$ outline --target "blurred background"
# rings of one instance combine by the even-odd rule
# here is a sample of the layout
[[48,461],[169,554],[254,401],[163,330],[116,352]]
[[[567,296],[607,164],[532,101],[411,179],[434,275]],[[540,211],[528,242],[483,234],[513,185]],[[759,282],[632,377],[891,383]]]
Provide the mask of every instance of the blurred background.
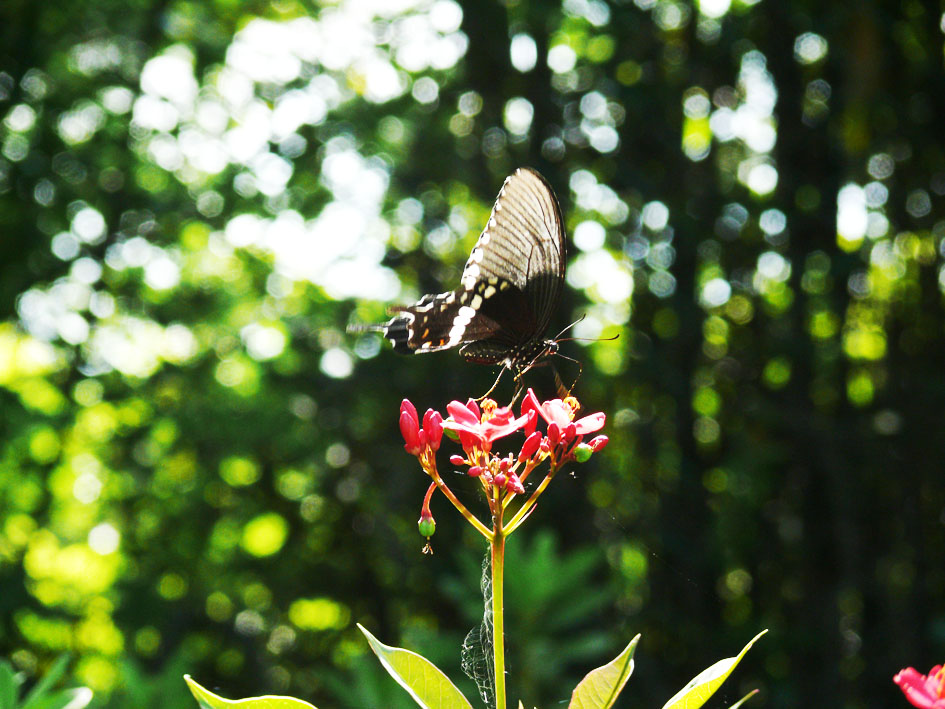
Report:
[[[33,679],[62,653],[72,653],[71,681],[92,687],[95,707],[193,707],[180,676],[185,672],[227,697],[293,693],[321,707],[410,707],[413,701],[381,671],[353,623],[433,659],[472,698],[476,690],[460,671],[459,644],[483,614],[479,583],[484,547],[440,496],[433,499],[438,528],[428,557],[415,527],[427,480],[401,446],[398,403],[407,396],[422,410],[485,392],[496,371],[465,364],[455,352],[399,358],[378,335],[346,335],[347,324],[383,321],[385,305],[454,287],[503,179],[520,164],[537,167],[558,191],[569,233],[568,287],[550,334],[585,314],[573,334],[619,340],[564,343],[563,352],[584,362],[575,391],[587,411],[606,411],[611,446],[554,483],[512,544],[507,594],[510,697],[532,706],[560,706],[583,673],[609,660],[639,631],[637,666],[619,706],[659,706],[697,672],[770,629],[710,706],[727,706],[753,686],[762,690],[751,707],[885,707],[905,704],[890,677],[906,664],[925,670],[945,658],[945,312],[944,4],[911,0],[846,4],[789,0],[506,0],[342,0],[315,5],[294,0],[78,0],[47,3],[5,0],[0,12],[0,654]],[[454,477],[453,488],[479,513],[475,481]],[[546,369],[528,380],[546,398],[554,392]]]

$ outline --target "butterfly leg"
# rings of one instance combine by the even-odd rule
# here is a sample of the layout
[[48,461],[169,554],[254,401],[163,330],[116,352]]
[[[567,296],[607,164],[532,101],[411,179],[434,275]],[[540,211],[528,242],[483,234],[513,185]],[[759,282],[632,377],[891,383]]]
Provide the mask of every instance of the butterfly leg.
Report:
[[495,381],[488,391],[484,394],[476,399],[477,402],[480,402],[491,394],[497,387],[506,368],[504,365],[500,370],[499,374]]

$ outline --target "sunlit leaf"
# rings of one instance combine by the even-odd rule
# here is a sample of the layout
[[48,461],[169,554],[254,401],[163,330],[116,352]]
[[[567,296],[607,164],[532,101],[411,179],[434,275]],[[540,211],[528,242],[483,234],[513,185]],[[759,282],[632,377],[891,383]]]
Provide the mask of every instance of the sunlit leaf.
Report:
[[638,633],[617,657],[609,663],[590,672],[579,682],[574,691],[568,709],[606,709],[612,706],[629,678],[634,668],[633,654],[640,637]]
[[236,700],[230,700],[224,699],[206,690],[193,680],[188,674],[184,678],[197,701],[202,709],[223,709],[227,707],[245,707],[249,709],[298,709],[304,707],[315,709],[314,706],[302,700],[290,697],[278,696],[266,696]]
[[663,709],[696,709],[704,704],[721,685],[756,641],[768,631],[764,630],[753,638],[736,657],[721,660],[708,668],[695,677],[679,692],[664,705]]
[[471,705],[445,674],[426,659],[415,653],[404,649],[387,646],[381,643],[362,626],[358,623],[358,627],[367,639],[372,649],[388,672],[412,697],[420,706],[429,709],[472,709]]

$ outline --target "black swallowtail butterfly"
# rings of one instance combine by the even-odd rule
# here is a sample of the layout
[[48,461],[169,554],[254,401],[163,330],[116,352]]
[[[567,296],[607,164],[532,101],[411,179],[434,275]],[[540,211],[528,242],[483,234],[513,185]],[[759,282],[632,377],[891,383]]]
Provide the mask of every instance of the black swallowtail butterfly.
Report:
[[557,352],[557,342],[542,338],[559,302],[564,279],[566,254],[565,233],[559,205],[551,187],[536,170],[519,167],[503,184],[486,225],[472,251],[463,271],[460,287],[454,291],[426,295],[413,305],[390,307],[392,319],[384,324],[357,326],[351,329],[379,331],[391,342],[395,351],[406,354],[434,352],[459,346],[461,355],[468,361],[485,364],[502,364],[518,377],[541,359]]

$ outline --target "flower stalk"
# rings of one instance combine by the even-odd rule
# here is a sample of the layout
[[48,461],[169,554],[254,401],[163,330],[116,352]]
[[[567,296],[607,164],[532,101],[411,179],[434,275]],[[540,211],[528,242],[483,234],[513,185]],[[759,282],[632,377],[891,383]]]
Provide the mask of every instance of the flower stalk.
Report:
[[[417,458],[422,468],[432,481],[424,499],[419,523],[420,533],[429,538],[436,528],[429,507],[434,490],[440,490],[454,507],[489,543],[492,586],[492,610],[496,709],[506,709],[504,634],[504,607],[505,541],[531,514],[558,470],[569,462],[583,462],[607,445],[608,438],[601,435],[584,444],[584,436],[602,429],[605,422],[604,413],[598,413],[574,420],[580,404],[571,397],[540,402],[529,388],[517,418],[510,407],[498,407],[493,400],[485,399],[480,407],[472,398],[466,402],[452,401],[446,406],[449,417],[445,419],[436,411],[429,408],[421,420],[414,405],[406,399],[401,403],[399,423],[407,452]],[[445,431],[462,446],[463,453],[449,455],[449,463],[456,468],[466,467],[466,474],[479,482],[491,516],[491,529],[476,517],[450,489],[438,471],[436,457]],[[506,519],[507,508],[526,493],[525,485],[534,470],[548,461],[548,471],[526,500]],[[518,454],[499,455],[493,451],[493,444],[522,430],[525,437]],[[537,429],[542,420],[545,424],[543,432]]]

